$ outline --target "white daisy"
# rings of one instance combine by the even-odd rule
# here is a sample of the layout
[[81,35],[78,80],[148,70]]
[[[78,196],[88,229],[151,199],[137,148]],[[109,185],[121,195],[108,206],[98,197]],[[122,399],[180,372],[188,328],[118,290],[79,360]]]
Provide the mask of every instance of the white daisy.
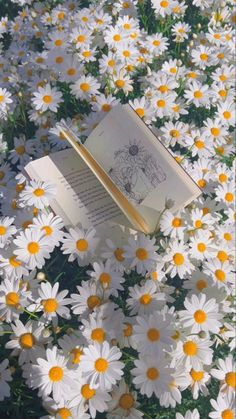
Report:
[[24,205],[31,206],[35,206],[36,208],[43,209],[43,208],[48,206],[50,201],[50,200],[54,198],[56,194],[56,187],[50,183],[46,182],[31,180],[25,187],[21,193],[19,195],[19,201]]
[[71,87],[72,94],[73,94],[79,99],[87,99],[91,97],[93,95],[97,95],[99,92],[100,85],[97,80],[97,79],[89,75],[87,76],[81,76]]
[[234,396],[235,398],[236,384],[236,364],[234,360],[232,355],[228,355],[224,360],[219,358],[216,362],[218,369],[214,368],[210,371],[211,375],[217,379],[221,381],[220,392],[223,394],[227,394],[229,397]]
[[158,248],[155,244],[155,238],[150,238],[143,234],[139,234],[136,238],[130,237],[128,240],[129,245],[124,246],[126,259],[130,259],[130,268],[135,267],[138,274],[144,274],[148,271],[153,267],[154,263],[159,257],[156,252]]
[[168,363],[163,356],[158,357],[146,356],[133,361],[134,362],[135,368],[131,370],[132,375],[134,376],[133,381],[135,387],[139,389],[141,394],[145,394],[149,398],[152,396],[153,392],[158,399],[161,394],[168,390],[169,383],[171,382],[171,375],[174,371],[174,369],[168,367]]
[[17,230],[15,226],[13,225],[12,225],[14,221],[14,217],[10,217],[6,216],[7,217],[1,217],[0,220],[0,248],[4,248],[9,242],[9,239],[15,234]]
[[107,402],[111,401],[111,397],[105,389],[101,389],[99,385],[93,385],[83,378],[81,382],[80,381],[81,386],[80,387],[79,394],[77,397],[78,400],[80,400],[80,405],[81,405],[85,406],[86,410],[88,408],[91,416],[90,417],[94,418],[96,417],[96,413],[99,412],[103,413],[103,412],[107,411],[108,407]]
[[43,231],[48,238],[50,238],[50,242],[55,246],[59,246],[60,242],[61,241],[64,234],[65,233],[61,230],[64,226],[64,224],[62,220],[59,216],[54,216],[53,212],[48,214],[44,213],[42,213],[33,219],[33,225],[31,225],[31,229],[37,229]]
[[33,96],[34,96],[32,100],[33,105],[37,111],[39,110],[43,112],[50,110],[53,112],[57,112],[59,105],[62,101],[62,93],[57,90],[56,88],[53,88],[48,84],[47,83],[45,87],[40,87],[39,85],[37,92],[33,92]]
[[215,419],[234,419],[235,417],[236,405],[236,401],[234,395],[230,396],[220,393],[219,392],[217,399],[217,400],[212,399],[210,400],[211,404],[214,409],[215,410],[209,413],[209,417]]
[[70,392],[70,388],[74,386],[74,379],[75,373],[67,368],[67,359],[63,355],[62,356],[55,345],[54,347],[46,349],[45,358],[37,358],[37,364],[25,364],[23,367],[23,376],[26,380],[28,386],[34,389],[38,388],[39,390],[38,394],[44,398],[52,393],[53,399],[58,403]]
[[65,290],[58,292],[59,286],[59,282],[56,282],[53,286],[48,282],[42,282],[38,290],[39,300],[36,301],[36,305],[39,304],[40,306],[36,311],[44,311],[41,319],[47,322],[52,321],[57,326],[58,315],[66,319],[70,319],[70,312],[69,308],[65,307],[67,305],[71,302],[70,298],[65,298],[69,291]]
[[27,297],[28,295],[24,287],[23,290],[20,286],[20,280],[11,281],[8,279],[6,279],[0,283],[0,317],[5,319],[7,323],[12,321],[18,319],[24,308],[28,304]]
[[22,261],[25,262],[28,267],[32,270],[36,267],[41,268],[45,265],[45,259],[50,258],[50,254],[53,250],[53,245],[50,241],[50,239],[46,236],[44,231],[35,230],[27,228],[24,232],[20,232],[14,241],[16,248],[13,253]]
[[109,293],[106,289],[104,295],[104,291],[102,287],[98,284],[92,280],[88,281],[82,281],[81,286],[77,286],[78,293],[74,295],[74,293],[70,295],[71,299],[71,304],[72,310],[74,314],[79,315],[83,314],[87,316],[88,313],[90,313],[98,307],[104,302],[104,297],[109,297]]
[[214,343],[209,340],[205,339],[200,339],[196,336],[188,337],[190,338],[185,338],[184,341],[178,341],[176,349],[172,352],[173,360],[171,365],[176,365],[182,364],[189,370],[192,368],[198,371],[202,369],[203,365],[211,365],[213,355],[213,351],[210,347]]
[[95,229],[91,228],[87,230],[77,227],[74,229],[70,228],[69,233],[65,233],[62,242],[61,250],[62,250],[64,254],[70,254],[68,261],[73,261],[77,258],[79,265],[83,266],[88,264],[94,254],[99,241],[100,240],[95,237],[96,233]]
[[132,419],[140,419],[143,417],[143,413],[138,410],[139,404],[137,401],[137,393],[130,390],[128,386],[123,379],[119,382],[119,387],[115,387],[111,393],[112,399],[108,404],[108,408],[107,419],[121,419],[125,418]]
[[117,380],[120,380],[123,373],[122,369],[124,366],[123,362],[118,361],[122,355],[121,351],[116,346],[110,347],[108,342],[104,341],[101,345],[95,342],[94,345],[89,345],[88,348],[84,348],[84,354],[81,358],[81,370],[84,375],[84,377],[88,379],[91,386],[99,384],[100,388],[110,390],[113,384],[115,384]]
[[176,419],[200,419],[199,413],[197,409],[195,409],[192,411],[188,410],[184,416],[182,414],[178,413],[176,413]]
[[92,278],[105,290],[108,290],[112,295],[117,296],[118,296],[118,290],[123,290],[123,286],[121,285],[125,280],[121,274],[113,269],[111,266],[111,264],[110,260],[108,260],[104,263],[100,262],[100,263],[95,262],[93,265],[93,271],[89,271],[87,272],[90,276]]
[[174,241],[169,242],[169,245],[167,253],[163,258],[163,260],[168,263],[167,264],[166,273],[170,273],[170,275],[172,278],[178,274],[180,278],[182,278],[187,275],[185,274],[191,273],[194,269],[194,267],[190,261],[189,258],[187,251],[187,246],[183,244],[183,242],[176,240],[172,240]]
[[127,298],[126,303],[131,315],[139,313],[139,315],[152,313],[156,310],[160,309],[164,304],[166,300],[165,294],[159,291],[155,282],[151,280],[147,280],[144,284],[140,286],[136,284],[132,287],[129,287],[129,292],[130,298]]

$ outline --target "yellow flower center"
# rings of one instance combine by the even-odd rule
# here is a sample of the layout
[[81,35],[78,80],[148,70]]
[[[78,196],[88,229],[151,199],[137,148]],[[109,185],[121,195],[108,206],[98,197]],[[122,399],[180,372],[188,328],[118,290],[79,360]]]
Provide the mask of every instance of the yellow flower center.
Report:
[[16,151],[19,155],[23,155],[25,153],[25,149],[24,145],[20,145],[22,146],[18,146],[16,149]]
[[83,51],[82,55],[86,58],[89,58],[91,55],[92,54],[90,50],[86,50],[88,51]]
[[231,241],[232,239],[232,235],[231,234],[226,232],[225,234],[224,232],[224,239],[227,241]]
[[67,74],[70,76],[74,76],[76,73],[76,69],[74,68],[70,68],[67,70]]
[[225,377],[226,384],[230,387],[236,388],[236,373],[234,372],[228,372]]
[[218,259],[222,262],[227,261],[229,258],[226,252],[224,251],[218,251],[217,256]]
[[180,134],[180,132],[178,130],[174,129],[173,128],[170,132],[170,135],[175,138],[179,138]]
[[113,37],[113,40],[117,42],[121,41],[122,38],[121,37],[119,34],[115,34]]
[[203,279],[201,279],[197,281],[196,286],[199,291],[201,291],[205,288],[207,288],[207,281]]
[[206,245],[203,243],[199,243],[197,246],[198,251],[200,252],[204,252],[206,249]]
[[106,331],[105,333],[104,329],[100,328],[97,328],[93,330],[91,334],[91,339],[98,342],[99,343],[103,343],[106,337]]
[[224,282],[226,278],[226,275],[224,271],[219,269],[218,268],[215,272],[215,275],[218,281],[219,280],[220,282]]
[[111,109],[111,105],[109,104],[103,104],[102,109],[104,112],[109,112]]
[[158,341],[160,338],[160,333],[158,329],[152,328],[148,330],[147,335],[149,340],[153,342],[156,341]]
[[131,409],[133,407],[134,403],[134,397],[129,393],[123,393],[119,400],[119,406],[124,409],[127,410]]
[[7,232],[7,228],[5,226],[1,225],[0,226],[0,236],[2,236],[6,234]]
[[200,57],[202,61],[207,61],[209,57],[209,55],[205,53],[201,53],[203,54],[200,54]]
[[59,46],[58,47],[62,45],[63,44],[63,40],[59,39],[58,39],[54,42],[55,46]]
[[20,298],[20,296],[15,292],[9,292],[5,297],[6,304],[9,306],[15,307],[19,304]]
[[188,341],[184,343],[183,348],[184,353],[189,356],[194,356],[196,355],[198,351],[198,347],[196,343],[193,341]]
[[121,79],[118,79],[118,81],[117,79],[115,83],[118,88],[123,88],[125,85],[125,81]]
[[115,60],[114,59],[110,59],[108,62],[108,64],[110,67],[114,67],[116,64]]
[[219,181],[222,183],[227,182],[228,178],[228,176],[226,174],[222,173],[219,175]]
[[53,229],[49,226],[44,226],[40,229],[44,231],[47,236],[49,236],[53,233]]
[[162,93],[167,93],[169,91],[169,87],[166,85],[163,85],[159,86],[158,90]]
[[92,295],[88,297],[87,301],[87,305],[89,308],[89,309],[93,310],[95,307],[100,305],[101,303],[101,299],[96,295]]
[[161,43],[160,40],[155,40],[151,43],[153,43],[153,45],[157,47],[160,46]]
[[35,189],[33,193],[34,193],[35,196],[39,197],[44,195],[45,193],[44,189],[40,188],[36,188],[38,189]]
[[157,379],[158,379],[160,374],[158,369],[154,367],[152,367],[148,369],[146,373],[146,374],[148,378],[149,379],[153,381]]
[[104,272],[100,275],[99,279],[102,284],[108,286],[110,285],[112,278],[110,274],[106,272]]
[[230,192],[227,192],[225,195],[225,200],[229,202],[232,202],[234,199],[234,194]]
[[57,414],[59,414],[61,419],[67,419],[71,417],[72,417],[72,415],[71,411],[67,408],[63,407],[64,408],[61,408],[57,410]]
[[139,301],[141,301],[139,302],[143,305],[149,305],[152,301],[152,296],[149,294],[145,294],[141,296]]
[[221,97],[226,97],[227,95],[227,91],[225,90],[221,90],[220,89],[219,94]]
[[72,349],[70,353],[73,355],[73,364],[79,364],[81,359],[81,354],[82,356],[83,352],[80,348],[75,348],[73,349]]
[[204,179],[200,179],[199,181],[198,179],[198,184],[201,188],[205,188],[207,184],[206,180]]
[[5,172],[1,171],[0,172],[0,180],[2,180],[5,176]]
[[4,101],[5,97],[5,95],[0,95],[0,103]]
[[191,369],[190,374],[193,380],[199,382],[197,381],[201,381],[204,377],[204,371],[197,371],[193,369]]
[[84,252],[88,250],[89,245],[87,240],[85,239],[79,239],[78,241],[77,239],[76,246],[77,250],[81,252]]
[[130,58],[131,54],[129,50],[124,50],[123,53],[124,57],[128,58],[129,56]]
[[166,105],[166,101],[161,99],[157,101],[157,106],[160,107],[165,107]]
[[201,228],[203,223],[202,222],[201,220],[196,220],[195,225],[196,228]]
[[199,90],[198,90],[194,92],[194,97],[198,99],[202,98],[203,97],[203,93]]
[[219,136],[220,132],[220,129],[216,127],[212,127],[214,128],[211,128],[211,131],[212,135],[216,137]]
[[197,323],[200,324],[204,323],[207,319],[207,315],[205,311],[201,310],[197,310],[194,314],[194,318]]
[[80,86],[81,90],[85,92],[88,92],[90,88],[90,85],[88,83],[84,82],[85,83],[81,83]]
[[95,366],[94,364],[96,371],[98,371],[100,373],[105,373],[107,370],[109,366],[109,364],[107,360],[103,358],[98,358],[95,362]]
[[160,3],[161,7],[166,8],[169,6],[169,1],[165,0],[162,0]]
[[51,313],[56,311],[58,307],[58,303],[56,299],[54,298],[50,298],[43,301],[44,312],[45,311],[47,313]]
[[126,323],[126,328],[124,330],[124,336],[127,337],[131,336],[133,333],[133,328],[132,324],[128,323]]
[[63,369],[62,368],[58,366],[56,366],[52,367],[49,371],[49,377],[51,381],[56,382],[61,381],[63,379],[64,373]]
[[136,108],[135,110],[136,112],[141,118],[144,117],[145,113],[144,109],[142,108]]
[[52,102],[53,99],[51,95],[44,95],[43,97],[43,101],[48,104]]
[[182,225],[182,219],[177,217],[175,217],[172,221],[172,226],[176,228],[181,227]]
[[117,261],[121,262],[124,261],[125,257],[123,256],[124,254],[124,250],[122,248],[118,248],[114,251],[114,255]]
[[84,35],[79,35],[77,38],[77,42],[78,42],[82,43],[86,41],[86,36]]
[[176,253],[175,255],[174,253],[173,260],[176,266],[177,264],[178,266],[184,264],[185,259],[183,255],[180,253]]
[[40,249],[40,245],[36,242],[30,242],[27,247],[27,248],[29,252],[29,253],[34,254],[38,253]]
[[62,56],[58,56],[58,58],[57,56],[55,60],[57,64],[62,64],[64,61],[64,57]]
[[92,389],[89,385],[90,384],[86,384],[82,386],[81,391],[82,396],[87,400],[88,400],[92,399],[95,395],[96,394],[96,390]]
[[31,333],[26,333],[21,335],[19,340],[20,342],[21,347],[25,349],[31,349],[35,344],[35,338],[33,334]]
[[221,414],[222,419],[235,419],[235,415],[233,411],[234,410],[229,409],[225,409],[227,410],[224,410]]
[[142,261],[148,259],[148,251],[146,249],[142,248],[138,248],[136,251],[136,257],[140,260]]
[[58,19],[62,20],[63,19],[65,18],[65,13],[63,12],[59,12],[58,15]]

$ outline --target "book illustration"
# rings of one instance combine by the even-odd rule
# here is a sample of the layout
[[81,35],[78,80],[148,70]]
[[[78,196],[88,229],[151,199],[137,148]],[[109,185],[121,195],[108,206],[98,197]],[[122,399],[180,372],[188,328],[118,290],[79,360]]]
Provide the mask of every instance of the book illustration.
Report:
[[143,146],[141,142],[134,139],[128,144],[114,152],[113,160],[114,160],[113,166],[108,172],[113,181],[114,181],[121,190],[133,203],[138,204],[142,203],[146,196],[161,183],[166,180],[167,176],[163,169],[157,161],[147,149]]

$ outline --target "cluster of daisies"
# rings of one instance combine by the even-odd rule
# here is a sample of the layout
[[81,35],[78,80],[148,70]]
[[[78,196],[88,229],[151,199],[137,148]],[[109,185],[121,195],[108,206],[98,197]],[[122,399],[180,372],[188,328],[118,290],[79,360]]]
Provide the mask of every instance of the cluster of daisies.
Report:
[[[17,368],[28,387],[37,391],[47,414],[40,419],[95,418],[100,413],[109,419],[137,419],[145,417],[146,406],[144,400],[152,399],[161,413],[176,412],[176,419],[200,419],[199,409],[182,412],[183,391],[187,390],[194,401],[203,396],[209,399],[209,417],[217,419],[235,419],[236,366],[231,353],[235,346],[234,225],[235,221],[234,162],[234,80],[235,6],[233,0],[194,0],[191,7],[183,0],[152,0],[148,6],[147,1],[127,0],[90,2],[83,8],[78,0],[66,0],[55,6],[54,1],[43,2],[21,0],[16,2],[20,8],[15,19],[1,18],[0,23],[0,180],[1,207],[0,226],[0,344],[5,357],[0,360],[0,402],[10,396]],[[129,103],[201,188],[203,194],[186,208],[174,214],[168,204],[160,216],[158,233],[152,236],[131,232],[118,226],[86,230],[80,225],[65,229],[63,220],[50,210],[50,202],[57,192],[53,183],[28,180],[24,174],[24,166],[31,160],[68,147],[68,143],[60,132],[58,123],[65,121],[83,140],[107,113],[119,103]],[[184,21],[192,6],[197,22]],[[213,384],[218,392],[212,396],[209,390]],[[62,274],[66,266],[71,266],[70,274]]]

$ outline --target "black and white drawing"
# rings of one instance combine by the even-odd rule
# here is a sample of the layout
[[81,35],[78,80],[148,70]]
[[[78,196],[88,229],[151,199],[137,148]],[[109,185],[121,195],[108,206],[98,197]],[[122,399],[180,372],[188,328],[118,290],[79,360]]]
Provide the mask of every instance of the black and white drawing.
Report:
[[122,147],[114,152],[114,162],[113,167],[109,170],[109,174],[115,183],[128,198],[135,204],[140,204],[145,199],[147,195],[161,183],[165,181],[167,176],[163,169],[157,161],[147,149],[143,145],[141,141],[135,139],[131,141],[130,140],[128,145]]

